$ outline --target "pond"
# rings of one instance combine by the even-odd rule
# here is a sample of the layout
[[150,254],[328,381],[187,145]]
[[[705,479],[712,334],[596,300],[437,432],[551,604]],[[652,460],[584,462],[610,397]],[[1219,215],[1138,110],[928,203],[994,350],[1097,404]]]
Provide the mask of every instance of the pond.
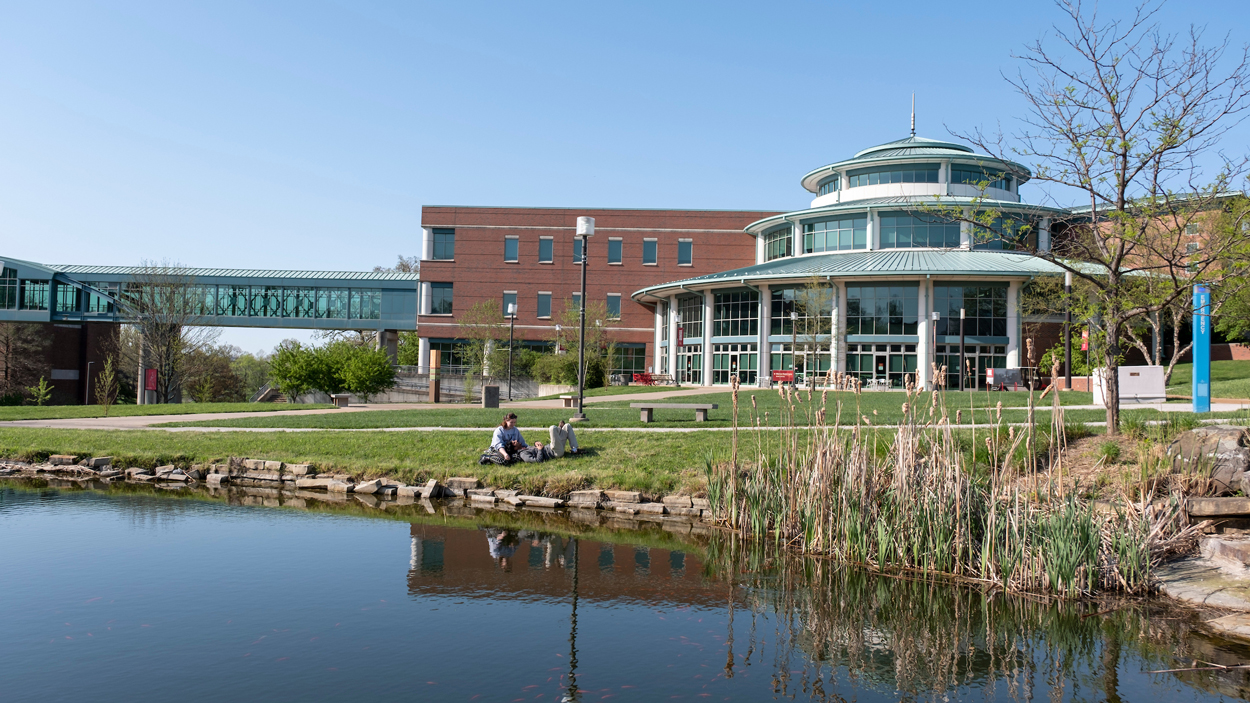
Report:
[[1250,661],[1250,648],[1202,635],[1196,616],[1158,601],[1076,603],[1006,596],[976,588],[869,574],[826,562],[774,554],[723,535],[660,529],[615,532],[603,521],[575,523],[557,511],[480,512],[464,506],[390,507],[291,501],[302,509],[249,506],[246,494],[113,487],[96,490],[14,480],[0,485],[0,699],[7,701],[394,700],[469,701],[840,700],[1052,700],[1201,701],[1246,698],[1250,684],[1244,671],[1147,672]]

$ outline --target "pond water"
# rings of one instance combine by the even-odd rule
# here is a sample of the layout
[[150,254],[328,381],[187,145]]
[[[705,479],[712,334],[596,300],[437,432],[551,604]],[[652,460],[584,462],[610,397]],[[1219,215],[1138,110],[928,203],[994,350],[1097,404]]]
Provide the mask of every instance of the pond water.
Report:
[[724,536],[651,529],[617,533],[598,521],[576,523],[555,512],[485,513],[465,507],[427,511],[417,506],[380,508],[299,501],[305,510],[247,506],[241,494],[164,493],[148,488],[87,490],[9,481],[0,491],[0,701],[395,700],[467,701],[848,700],[950,700],[1201,701],[1244,698],[1250,690],[1244,671],[1146,673],[1155,670],[1250,661],[1250,649],[1202,635],[1193,616],[1158,602],[1070,603],[992,595],[978,589],[870,575],[820,561],[768,554]]

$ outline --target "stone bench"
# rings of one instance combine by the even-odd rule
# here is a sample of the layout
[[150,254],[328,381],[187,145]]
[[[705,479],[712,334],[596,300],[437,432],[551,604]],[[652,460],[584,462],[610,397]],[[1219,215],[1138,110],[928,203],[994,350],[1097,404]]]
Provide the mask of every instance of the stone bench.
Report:
[[699,422],[707,421],[709,410],[718,408],[718,404],[694,404],[672,403],[631,403],[629,407],[641,409],[641,422],[646,423],[653,422],[653,409],[691,409],[695,411],[695,419]]
[[337,408],[345,408],[350,406],[350,394],[331,394],[331,398],[333,405]]
[[576,396],[570,395],[561,395],[559,396],[563,403],[563,407],[568,408],[575,407],[576,403]]

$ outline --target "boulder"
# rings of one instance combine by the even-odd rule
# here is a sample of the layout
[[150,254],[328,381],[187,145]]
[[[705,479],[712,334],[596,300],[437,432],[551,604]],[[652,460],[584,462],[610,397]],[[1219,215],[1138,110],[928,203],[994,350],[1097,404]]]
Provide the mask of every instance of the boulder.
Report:
[[522,495],[518,495],[514,497],[522,502],[528,507],[540,507],[557,508],[564,505],[564,501],[560,499],[554,498],[536,496]]
[[1199,472],[1209,476],[1213,484],[1212,489],[1215,495],[1228,494],[1247,487],[1247,473],[1250,469],[1250,447],[1246,447],[1246,428],[1227,425],[1214,425],[1194,429],[1180,434],[1168,448],[1168,455],[1172,457],[1174,470],[1188,473]]
[[356,484],[354,492],[358,494],[372,494],[379,491],[382,485],[379,479],[371,480]]
[[397,494],[399,487],[392,485],[381,485],[374,493],[378,496],[393,497]]
[[145,474],[152,474],[149,470],[142,468],[130,468],[125,470],[125,474],[127,478],[132,478],[138,475]]
[[112,457],[93,457],[88,460],[87,465],[91,468],[100,468],[112,465]]
[[692,507],[692,501],[689,496],[681,495],[663,496],[662,501],[664,505],[672,507],[685,508]]
[[633,506],[637,508],[639,513],[658,515],[664,515],[667,511],[666,506],[662,503],[639,503]]
[[283,469],[283,462],[279,461],[265,461],[263,467],[265,471],[272,472],[276,472],[280,473]]
[[193,480],[199,481],[203,479],[205,474],[201,469],[193,468],[185,473]]
[[424,486],[420,487],[420,498],[427,501],[431,499],[441,497],[443,493],[443,487],[437,480],[431,479]]
[[206,480],[207,485],[211,487],[218,487],[225,483],[229,483],[229,478],[228,474],[214,473],[213,474],[209,474]]
[[278,482],[282,481],[282,475],[279,473],[266,472],[262,471],[249,470],[242,473],[241,476],[244,478],[260,481],[271,481]]
[[706,509],[710,509],[710,500],[706,498],[692,498],[692,507],[697,508]]
[[640,503],[642,499],[640,492],[636,491],[626,491],[610,490],[604,492],[610,501],[618,503]]
[[397,489],[397,498],[403,499],[410,498],[415,500],[420,494],[423,489],[422,487],[412,486],[402,486]]
[[311,464],[289,464],[285,466],[286,471],[296,476],[306,476],[315,472]]
[[50,455],[47,463],[53,466],[67,466],[74,465],[77,461],[75,455]]
[[477,488],[480,484],[479,480],[474,477],[453,477],[448,479],[446,483],[447,487],[456,490],[465,491]]
[[296,487],[301,489],[316,488],[328,489],[331,484],[336,483],[336,479],[326,478],[301,478],[296,480]]
[[254,471],[260,471],[265,469],[265,460],[247,459],[242,459],[240,463],[244,469]]
[[494,491],[494,495],[502,500],[505,500],[509,498],[516,497],[519,493],[519,491],[513,490],[500,489]]
[[353,492],[354,487],[353,484],[347,482],[336,480],[332,480],[326,487],[328,491],[338,493],[346,493]]
[[469,498],[473,503],[488,504],[494,504],[497,500],[493,494],[470,494]]
[[683,507],[669,506],[668,510],[670,514],[678,516],[691,517],[702,517],[703,509],[691,507]]
[[569,502],[571,504],[593,505],[601,502],[605,499],[602,491],[596,490],[588,490],[584,491],[574,491],[570,493]]

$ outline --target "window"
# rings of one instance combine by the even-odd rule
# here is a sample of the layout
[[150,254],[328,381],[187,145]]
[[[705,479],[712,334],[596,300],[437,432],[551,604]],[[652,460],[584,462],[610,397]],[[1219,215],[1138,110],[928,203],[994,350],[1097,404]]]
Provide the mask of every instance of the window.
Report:
[[952,164],[951,169],[951,184],[966,184],[980,187],[995,188],[1003,190],[1011,190],[1012,177],[1006,173],[987,171],[975,166]]
[[656,239],[644,239],[643,244],[643,265],[657,265],[658,253],[657,255],[658,243]]
[[679,327],[682,331],[683,340],[702,338],[704,312],[702,299],[695,296],[687,296],[678,299],[678,305]]
[[0,309],[16,309],[18,301],[18,286],[17,273],[16,269],[5,267],[0,272]]
[[612,361],[612,374],[624,374],[631,377],[636,373],[646,372],[646,343],[617,343],[615,351],[615,355]]
[[[656,311],[659,318],[662,321],[660,325],[660,341],[666,341],[669,339],[669,321],[667,316],[668,310],[668,304],[660,301],[657,305]],[[663,371],[656,371],[659,373],[663,373]]]
[[1186,244],[1186,254],[1194,254],[1198,252],[1200,247],[1198,243],[1191,242]]
[[758,323],[759,295],[754,291],[740,291],[729,293],[717,293],[714,297],[714,312],[712,336],[758,336]]
[[692,240],[686,239],[678,240],[678,251],[677,262],[679,266],[688,266],[692,265],[692,252],[693,244]]
[[[807,286],[795,288],[771,288],[770,293],[771,302],[770,329],[769,333],[775,335],[788,335],[795,334],[800,336],[825,335],[831,334],[833,293],[831,287],[826,286],[812,287]],[[790,312],[796,313],[796,320],[792,322]],[[797,321],[797,330],[792,328]]]
[[819,222],[807,223],[803,225],[804,239],[803,243],[804,253],[857,249],[867,249],[867,217],[861,216]]
[[618,320],[621,318],[621,294],[608,294],[606,299],[607,313],[607,318]]
[[501,311],[504,317],[513,316],[508,312],[511,305],[515,311],[517,302],[517,293],[514,291],[505,291],[502,296],[502,307]]
[[960,227],[959,223],[942,222],[932,217],[913,215],[901,212],[883,212],[880,217],[881,227],[880,245],[881,249],[894,248],[927,247],[954,248],[960,246]]
[[[318,289],[317,294],[317,310],[316,314],[318,318],[343,319],[348,318],[348,308],[349,292],[345,289]],[[240,315],[245,314],[241,312],[235,312]],[[450,284],[445,284],[450,288]]]
[[454,259],[455,229],[437,228],[433,228],[433,259],[438,260],[450,260]]
[[581,264],[583,260],[583,238],[578,237],[574,239],[573,260],[575,264]]
[[581,307],[581,293],[572,293],[571,296],[570,303],[566,307],[566,309],[574,311],[580,311]]
[[519,239],[513,236],[505,237],[505,247],[504,258],[505,262],[517,262],[519,259]]
[[380,319],[381,295],[380,290],[372,289],[352,289],[350,300],[350,319]]
[[20,308],[24,310],[48,310],[49,302],[49,280],[22,280],[21,288]]
[[[114,304],[100,295],[91,292],[87,300],[86,313],[114,313]],[[119,288],[117,284],[97,282],[87,284],[93,289],[116,297]],[[4,307],[2,281],[0,279],[0,308]],[[222,314],[215,310],[210,310],[208,314]],[[220,299],[215,303],[220,307]],[[230,289],[222,287],[227,292]]]
[[56,287],[56,312],[61,313],[73,313],[79,311],[81,291],[73,286],[58,283]]
[[440,364],[442,369],[446,370],[450,367],[463,367],[467,366],[467,361],[464,357],[464,353],[466,344],[461,340],[431,340],[429,347],[431,351],[437,351],[441,352]]
[[541,237],[539,241],[539,263],[552,263],[554,246],[552,237]]
[[439,315],[451,315],[453,311],[453,283],[431,283],[430,296],[431,294],[430,314]]
[[622,264],[622,259],[623,241],[619,238],[610,238],[608,244],[608,264]]
[[747,385],[753,385],[756,381],[758,361],[757,344],[753,343],[740,343],[736,344],[713,344],[712,383],[717,384],[729,384],[733,376],[738,375],[740,384]]
[[789,226],[769,232],[765,236],[765,261],[771,261],[778,258],[788,257],[793,255],[793,230]]
[[938,183],[939,164],[907,164],[867,168],[849,171],[847,188],[871,185],[898,183]]
[[1195,236],[1199,234],[1199,227],[1197,223],[1190,223],[1185,226],[1185,235]]
[[818,195],[825,195],[840,190],[840,175],[834,175],[833,178],[821,183],[818,189]]
[[847,285],[847,335],[917,335],[918,288],[914,286],[869,286]]
[[971,237],[974,249],[981,250],[1017,250],[1027,247],[1036,243],[1037,227],[1034,223],[1019,217],[1007,216],[995,218],[988,228],[977,225],[972,226]]
[[961,307],[965,312],[964,334],[968,336],[986,336],[1007,337],[1007,287],[1003,285],[934,285],[934,310],[941,315],[935,325],[935,335],[959,336],[960,332],[959,322]]
[[551,304],[552,294],[549,292],[539,292],[537,296],[536,309],[536,317],[546,319],[551,317]]

